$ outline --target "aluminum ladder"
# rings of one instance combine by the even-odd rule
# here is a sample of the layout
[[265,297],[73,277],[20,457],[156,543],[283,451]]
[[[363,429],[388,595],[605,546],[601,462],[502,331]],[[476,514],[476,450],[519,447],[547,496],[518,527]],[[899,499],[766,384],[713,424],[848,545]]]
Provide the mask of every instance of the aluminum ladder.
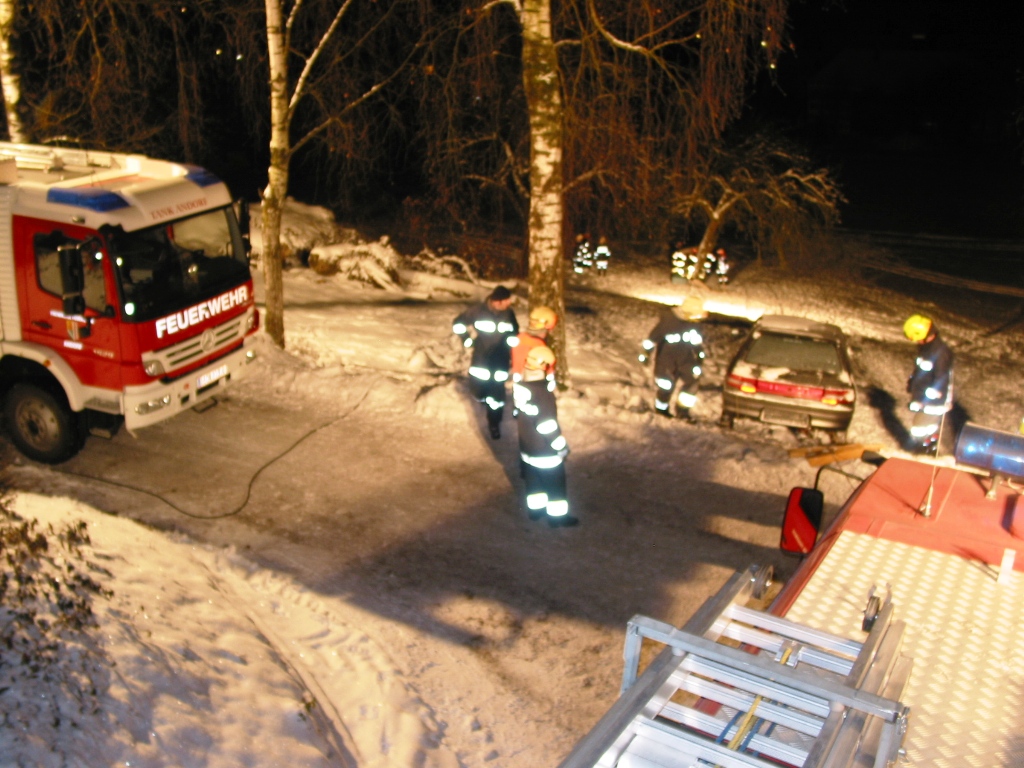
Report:
[[[906,625],[893,619],[892,602],[871,602],[871,629],[863,643],[826,633],[744,606],[767,582],[766,571],[755,566],[735,575],[682,629],[639,615],[628,623],[624,652],[625,664],[621,695],[609,711],[561,763],[559,768],[695,768],[703,766],[777,768],[780,764],[805,768],[845,768],[855,766],[889,767],[900,758],[909,710],[899,702],[909,677],[912,661],[899,653]],[[644,639],[665,645],[638,677]]]

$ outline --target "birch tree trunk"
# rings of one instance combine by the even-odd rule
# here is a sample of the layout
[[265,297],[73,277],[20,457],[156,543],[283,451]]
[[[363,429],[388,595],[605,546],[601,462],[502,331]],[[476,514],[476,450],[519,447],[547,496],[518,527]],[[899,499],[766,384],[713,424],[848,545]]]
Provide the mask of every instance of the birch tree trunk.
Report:
[[553,346],[558,359],[557,372],[559,383],[564,384],[568,377],[565,335],[564,265],[562,250],[563,214],[563,118],[561,86],[556,52],[552,35],[550,0],[523,0],[520,15],[522,27],[522,66],[524,87],[529,115],[530,137],[530,196],[528,233],[530,306],[547,305],[558,313],[559,322],[554,331]]
[[10,36],[12,32],[15,14],[15,0],[0,0],[0,88],[3,94],[5,112],[9,138],[12,142],[23,143],[28,141],[17,109],[21,99],[20,79],[14,71],[14,56],[11,46]]
[[287,69],[287,42],[283,20],[282,0],[266,0],[271,119],[270,160],[267,185],[262,199],[262,230],[263,250],[262,254],[265,297],[265,330],[276,345],[283,348],[285,344],[283,310],[283,263],[280,238],[283,208],[288,188],[290,152],[289,136],[290,114]]

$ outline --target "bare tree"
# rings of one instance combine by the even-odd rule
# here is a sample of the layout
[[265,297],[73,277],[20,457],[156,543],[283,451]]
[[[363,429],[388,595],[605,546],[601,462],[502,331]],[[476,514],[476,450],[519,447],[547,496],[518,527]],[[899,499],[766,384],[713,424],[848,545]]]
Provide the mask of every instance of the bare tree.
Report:
[[555,327],[554,345],[560,358],[559,375],[564,378],[569,372],[565,341],[565,311],[562,249],[563,227],[563,105],[555,43],[553,38],[550,0],[524,0],[519,10],[522,27],[522,77],[528,108],[530,135],[529,187],[530,193],[528,237],[530,300],[531,306],[549,306],[564,320]]
[[[265,330],[277,345],[284,347],[282,250],[280,237],[282,212],[289,186],[290,166],[297,152],[310,143],[321,142],[334,151],[358,151],[358,139],[346,117],[377,95],[406,67],[414,52],[415,44],[395,53],[391,48],[395,40],[385,35],[403,2],[377,4],[370,0],[348,0],[304,6],[303,0],[266,0],[266,29],[269,72],[270,129],[268,182],[263,194],[263,265],[266,295]],[[376,57],[369,48],[375,43],[383,47],[388,55]]]
[[[771,66],[781,46],[786,0],[562,0],[465,0],[458,21],[447,35],[438,35],[428,55],[430,77],[424,79],[424,102],[433,117],[426,130],[427,163],[446,211],[458,222],[472,218],[471,208],[523,210],[529,245],[530,304],[549,304],[564,316],[564,248],[575,226],[599,223],[605,231],[615,225],[620,233],[641,231],[670,212],[676,192],[672,185],[697,158],[696,148],[719,136],[741,108],[749,79],[763,64]],[[557,353],[564,358],[564,323],[554,338]],[[518,83],[506,75],[518,67],[522,76]],[[569,366],[558,365],[563,382]]]
[[719,143],[708,151],[705,161],[696,167],[681,184],[690,184],[690,189],[680,196],[675,213],[704,225],[704,231],[697,249],[699,260],[714,249],[724,226],[731,223],[751,237],[760,256],[765,251],[775,252],[782,267],[787,266],[786,250],[802,240],[808,231],[821,226],[830,226],[839,220],[838,207],[844,200],[839,187],[826,168],[815,167],[809,158],[779,137],[760,132],[733,145]]
[[0,0],[0,65],[10,134],[21,141],[67,137],[92,146],[180,157],[193,162],[201,162],[216,142],[207,117],[209,104],[222,98],[211,90],[222,68],[214,51],[221,52],[236,27],[236,15],[244,2],[85,0]]
[[12,46],[12,39],[15,16],[15,0],[0,0],[0,90],[3,96],[8,135],[11,141],[22,142],[26,141],[19,110],[21,95],[21,82],[14,64],[14,54]]
[[[2,79],[11,128],[20,140],[66,137],[87,145],[181,157],[187,161],[220,164],[223,146],[263,142],[269,156],[264,208],[267,292],[266,326],[275,343],[284,345],[279,214],[288,191],[291,164],[311,147],[328,149],[317,158],[319,168],[367,169],[370,158],[379,158],[387,152],[379,117],[356,113],[395,77],[415,50],[420,25],[399,13],[417,6],[407,0],[383,3],[370,0],[333,0],[313,3],[302,0],[265,0],[265,5],[243,0],[35,0],[0,0],[3,41],[18,40],[17,66],[12,65],[11,47],[0,49],[0,77],[9,73],[21,77],[20,100],[17,77]],[[23,131],[17,132],[16,117],[24,117]]]

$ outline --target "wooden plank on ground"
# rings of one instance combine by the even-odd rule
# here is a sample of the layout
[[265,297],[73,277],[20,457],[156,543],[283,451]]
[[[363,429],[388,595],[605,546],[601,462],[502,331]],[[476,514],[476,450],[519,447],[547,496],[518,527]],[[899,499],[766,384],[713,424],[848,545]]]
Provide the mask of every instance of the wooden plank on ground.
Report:
[[826,452],[813,454],[807,457],[808,464],[813,467],[818,467],[840,461],[846,461],[859,458],[867,451],[879,451],[884,447],[880,444],[852,444],[841,446],[835,446]]
[[805,446],[789,449],[788,453],[791,458],[804,458],[810,456],[830,452],[837,446],[825,445],[814,445],[812,446]]

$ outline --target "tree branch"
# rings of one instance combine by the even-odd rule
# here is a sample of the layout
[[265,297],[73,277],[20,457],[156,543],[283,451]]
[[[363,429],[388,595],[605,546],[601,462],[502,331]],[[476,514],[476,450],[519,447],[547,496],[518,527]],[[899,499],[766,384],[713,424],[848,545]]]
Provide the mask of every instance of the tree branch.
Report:
[[[354,0],[346,0],[337,12],[328,28],[321,37],[311,54],[305,60],[303,69],[296,81],[289,104],[289,116],[293,115],[297,105],[303,96],[305,85],[317,60],[337,28]],[[297,0],[293,13],[289,16],[288,25],[289,30],[294,19],[294,15],[303,0]]]

